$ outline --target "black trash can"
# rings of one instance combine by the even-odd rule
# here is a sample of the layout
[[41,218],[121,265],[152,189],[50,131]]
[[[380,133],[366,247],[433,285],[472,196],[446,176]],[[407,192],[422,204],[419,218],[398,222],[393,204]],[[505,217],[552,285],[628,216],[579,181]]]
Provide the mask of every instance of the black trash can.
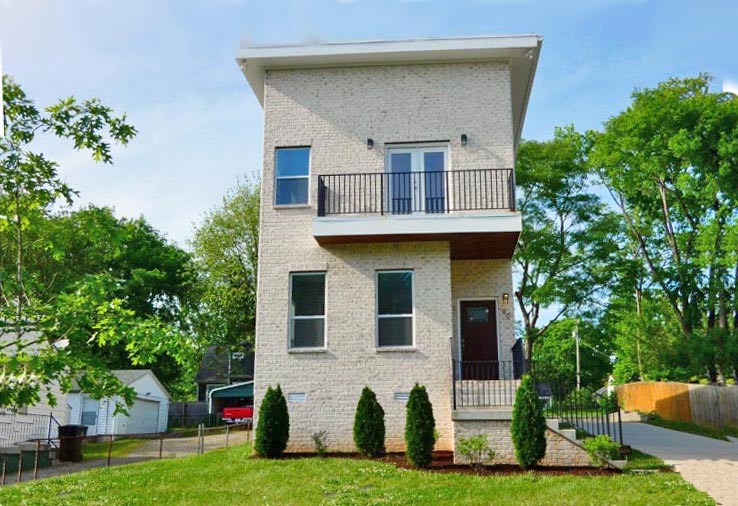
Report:
[[83,439],[87,432],[87,426],[81,425],[65,425],[58,428],[60,443],[58,457],[60,461],[77,462],[81,462],[83,458],[82,455],[82,445]]

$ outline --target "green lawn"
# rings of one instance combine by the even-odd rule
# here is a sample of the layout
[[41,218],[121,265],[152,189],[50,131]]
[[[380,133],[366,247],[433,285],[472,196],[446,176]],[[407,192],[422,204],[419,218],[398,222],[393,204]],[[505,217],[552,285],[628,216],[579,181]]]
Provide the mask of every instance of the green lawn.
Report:
[[665,420],[657,415],[650,415],[646,423],[665,428],[721,440],[728,441],[726,435],[734,436],[738,433],[738,429],[730,427],[726,427],[722,429],[708,427],[689,422]]
[[652,470],[671,469],[673,466],[668,465],[661,459],[657,457],[632,448],[632,452],[627,457],[627,470]]
[[142,505],[147,504],[190,505],[237,504],[303,505],[322,504],[345,505],[383,504],[504,505],[600,505],[605,504],[632,505],[676,504],[683,505],[711,505],[716,503],[687,483],[677,473],[658,473],[647,475],[626,474],[608,477],[538,476],[533,474],[493,477],[432,473],[398,469],[391,464],[362,460],[326,458],[271,460],[248,458],[249,447],[241,446],[202,455],[93,470],[83,473],[0,488],[0,505]]
[[[128,455],[145,443],[145,440],[137,439],[125,439],[121,440],[113,441],[111,451],[112,458],[129,456]],[[108,441],[102,441],[100,442],[85,442],[83,446],[83,454],[84,460],[106,459],[108,454]]]

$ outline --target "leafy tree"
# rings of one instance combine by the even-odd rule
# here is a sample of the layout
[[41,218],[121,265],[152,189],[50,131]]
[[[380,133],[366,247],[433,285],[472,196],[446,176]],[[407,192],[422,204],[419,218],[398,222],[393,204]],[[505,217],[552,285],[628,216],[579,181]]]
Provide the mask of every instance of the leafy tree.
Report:
[[542,404],[536,391],[534,381],[530,375],[525,375],[517,391],[513,409],[513,417],[511,427],[511,434],[517,461],[522,468],[528,468],[534,466],[545,456],[546,448],[546,440],[545,436],[546,426]]
[[279,385],[274,389],[268,387],[260,407],[255,439],[255,450],[261,457],[277,458],[282,456],[286,448],[289,437],[289,415],[286,401]]
[[636,246],[638,259],[645,272],[645,284],[658,292],[657,298],[666,303],[687,347],[690,363],[706,369],[711,380],[717,379],[718,371],[736,374],[736,329],[738,322],[738,201],[738,98],[730,94],[710,92],[710,76],[701,75],[693,78],[671,79],[653,88],[636,90],[631,105],[623,112],[607,121],[603,133],[589,133],[592,144],[590,163],[596,169],[625,222],[628,234]]
[[406,418],[405,435],[407,458],[414,465],[418,467],[425,467],[429,465],[432,459],[432,453],[435,442],[435,423],[432,406],[425,387],[416,384],[411,391],[406,407]]
[[384,410],[379,403],[374,392],[368,386],[363,389],[356,411],[353,428],[353,433],[354,441],[359,452],[366,456],[371,457],[381,456],[385,451],[385,446],[384,442],[385,436]]
[[[524,217],[523,227],[513,262],[521,281],[515,295],[522,319],[528,358],[533,357],[534,344],[561,318],[593,309],[593,299],[606,296],[606,286],[612,280],[607,268],[609,260],[617,246],[612,239],[619,227],[617,216],[608,209],[591,187],[591,179],[586,160],[586,140],[571,128],[556,129],[554,140],[546,142],[525,141],[521,144],[516,165],[516,181],[522,196],[518,202],[518,208]],[[542,310],[551,309],[555,314],[543,324],[541,321]]]
[[[38,137],[44,134],[71,141],[75,148],[91,152],[93,159],[105,163],[112,163],[111,142],[126,145],[137,133],[124,116],[118,117],[108,108],[95,99],[80,102],[71,97],[40,111],[11,78],[3,76],[5,115],[5,137],[0,138],[0,302],[0,406],[22,406],[36,403],[44,393],[52,404],[55,400],[47,388],[57,381],[63,390],[70,390],[72,378],[84,389],[97,397],[119,395],[128,403],[133,401],[133,391],[123,386],[108,370],[102,350],[120,346],[126,350],[130,363],[136,366],[150,364],[161,354],[168,354],[178,363],[185,364],[191,352],[191,339],[176,328],[155,316],[139,317],[119,295],[120,280],[111,272],[84,273],[59,292],[47,287],[57,283],[53,273],[34,268],[33,259],[42,259],[49,242],[31,239],[42,235],[36,229],[48,221],[52,206],[72,202],[76,192],[59,177],[56,163],[34,149]],[[66,253],[50,247],[51,254],[60,257]]]
[[[197,311],[197,279],[190,255],[168,241],[142,218],[132,220],[116,218],[111,210],[106,208],[90,207],[80,210],[49,213],[37,218],[26,232],[27,243],[40,246],[27,249],[25,257],[26,268],[35,284],[33,291],[41,300],[50,300],[71,289],[87,275],[110,275],[117,281],[112,294],[126,302],[126,307],[134,311],[137,317],[148,318],[153,317],[181,329],[187,329],[193,312]],[[197,363],[198,354],[193,354],[187,364],[179,363],[167,355],[160,355],[149,365],[174,398],[184,398],[192,391],[194,367]],[[96,346],[101,359],[112,369],[129,368],[133,366],[123,343],[113,346]],[[12,243],[12,236],[0,231],[0,245]],[[12,270],[12,265],[0,257],[0,266],[5,270]]]
[[238,185],[224,198],[220,207],[207,214],[195,233],[192,244],[198,268],[203,277],[202,311],[198,322],[200,333],[207,335],[210,343],[227,347],[243,347],[245,342],[248,347],[254,343],[259,230],[260,189],[257,184],[243,183]]
[[612,369],[611,358],[613,351],[613,345],[609,335],[604,334],[597,322],[567,318],[553,323],[549,328],[544,338],[540,340],[534,351],[535,375],[540,382],[549,379],[563,386],[570,388],[574,387],[576,383],[576,344],[573,333],[576,326],[580,339],[581,384],[585,387],[596,389],[605,384]]

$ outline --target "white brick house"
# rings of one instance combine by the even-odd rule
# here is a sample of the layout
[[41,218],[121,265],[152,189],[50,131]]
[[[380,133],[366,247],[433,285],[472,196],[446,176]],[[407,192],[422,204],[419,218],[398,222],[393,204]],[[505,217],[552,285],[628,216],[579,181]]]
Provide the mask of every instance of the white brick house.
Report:
[[331,451],[353,451],[352,423],[360,392],[368,384],[386,411],[387,449],[403,449],[405,397],[416,382],[428,387],[440,436],[436,449],[453,449],[455,434],[473,432],[477,421],[491,426],[507,418],[520,371],[513,359],[514,331],[511,258],[523,223],[514,203],[514,162],[541,45],[539,36],[515,36],[244,48],[236,59],[264,109],[264,146],[255,369],[255,411],[268,387],[280,384],[288,399],[291,425],[289,451],[312,450],[311,434],[325,430]]

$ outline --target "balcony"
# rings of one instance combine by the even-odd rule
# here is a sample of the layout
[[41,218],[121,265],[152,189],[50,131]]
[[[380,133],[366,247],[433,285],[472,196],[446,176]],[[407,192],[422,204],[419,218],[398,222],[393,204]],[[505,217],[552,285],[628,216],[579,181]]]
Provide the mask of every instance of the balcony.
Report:
[[376,242],[433,241],[450,241],[451,259],[511,258],[522,227],[521,215],[516,212],[513,169],[476,169],[465,170],[335,174],[318,176],[318,214],[313,224],[313,236],[322,245]]

